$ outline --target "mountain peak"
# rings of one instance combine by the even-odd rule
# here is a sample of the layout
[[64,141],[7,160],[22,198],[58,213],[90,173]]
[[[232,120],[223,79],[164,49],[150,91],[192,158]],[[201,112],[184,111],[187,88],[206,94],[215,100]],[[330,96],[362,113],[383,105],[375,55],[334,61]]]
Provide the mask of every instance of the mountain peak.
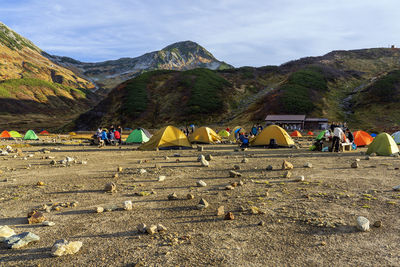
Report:
[[29,40],[23,37],[15,32],[6,25],[4,23],[0,22],[0,45],[5,46],[13,50],[20,50],[26,47],[41,53],[41,49],[40,49],[36,46]]
[[214,56],[208,51],[203,47],[197,43],[189,40],[185,41],[177,42],[167,46],[161,50],[159,51],[162,52],[167,52],[165,51],[171,52],[175,51],[180,54],[183,55],[187,55],[190,53],[194,53],[199,54],[213,60],[216,60]]

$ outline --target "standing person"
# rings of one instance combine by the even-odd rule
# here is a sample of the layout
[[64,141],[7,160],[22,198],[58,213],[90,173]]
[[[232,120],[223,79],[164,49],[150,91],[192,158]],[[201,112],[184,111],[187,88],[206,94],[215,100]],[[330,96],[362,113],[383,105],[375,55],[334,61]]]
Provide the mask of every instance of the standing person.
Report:
[[258,124],[257,129],[258,133],[261,133],[262,129],[263,131],[263,126],[262,128],[261,124]]
[[185,129],[186,133],[185,131],[186,136],[189,136],[189,130],[188,126],[186,126],[186,131]]
[[343,130],[339,127],[338,126],[334,128],[333,135],[334,135],[332,141],[332,152],[339,152],[339,149],[340,141],[343,140],[344,136],[344,134]]
[[110,132],[114,132],[115,129],[113,125],[111,125],[110,128],[109,132],[110,130]]
[[122,143],[121,135],[119,131],[117,130],[115,131],[114,132],[114,138],[117,140],[119,145],[123,144]]
[[117,130],[119,133],[122,138],[122,128],[123,127],[119,126],[118,125]]
[[254,136],[258,135],[257,134],[257,128],[255,124],[254,124],[252,128],[251,129],[251,134]]

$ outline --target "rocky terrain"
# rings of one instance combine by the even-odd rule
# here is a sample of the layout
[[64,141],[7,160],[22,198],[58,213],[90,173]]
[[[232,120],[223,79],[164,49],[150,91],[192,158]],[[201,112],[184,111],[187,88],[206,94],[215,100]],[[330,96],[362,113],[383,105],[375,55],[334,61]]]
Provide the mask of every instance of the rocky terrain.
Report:
[[[367,157],[361,153],[366,149],[340,154],[308,151],[309,141],[305,138],[298,141],[301,149],[275,149],[251,148],[245,151],[238,150],[236,144],[205,145],[202,150],[138,151],[131,146],[96,148],[63,136],[53,136],[34,143],[3,141],[0,145],[4,151],[9,144],[15,151],[1,157],[0,226],[7,225],[11,229],[0,233],[19,235],[19,243],[10,241],[0,242],[1,266],[181,266],[185,265],[230,266],[293,266],[347,265],[366,266],[398,266],[399,256],[397,245],[399,241],[399,193],[391,188],[400,184],[398,179],[400,162],[398,157]],[[209,166],[204,168],[198,160],[202,153],[208,160]],[[281,169],[285,159],[288,170]],[[6,248],[21,245],[18,249]],[[357,168],[350,167],[356,162]],[[25,233],[30,232],[29,240]]]

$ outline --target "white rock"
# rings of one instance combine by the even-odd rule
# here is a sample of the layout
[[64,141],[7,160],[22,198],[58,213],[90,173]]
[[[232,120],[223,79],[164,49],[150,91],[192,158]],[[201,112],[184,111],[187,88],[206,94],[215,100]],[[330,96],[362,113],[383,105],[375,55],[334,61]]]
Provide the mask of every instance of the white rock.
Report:
[[357,227],[360,231],[364,231],[364,232],[369,230],[369,220],[366,218],[362,216],[358,216],[356,221],[357,223]]
[[139,233],[146,233],[147,229],[147,228],[146,224],[142,223],[141,222],[138,226],[137,224],[137,229]]
[[141,174],[147,173],[148,172],[144,169],[140,169],[139,172]]
[[304,164],[304,167],[307,168],[312,168],[313,167],[312,163],[307,162],[307,163]]
[[60,256],[74,254],[78,252],[82,246],[82,242],[80,241],[75,241],[69,242],[66,240],[57,240],[53,245],[52,249],[51,250],[52,255],[55,256],[59,257]]
[[396,185],[398,186],[394,186],[393,189],[395,191],[400,191],[400,185]]
[[133,206],[132,201],[128,200],[126,201],[124,201],[124,210],[132,210]]
[[7,151],[3,150],[2,150],[0,154],[1,156],[5,156],[9,154]]
[[69,163],[70,162],[74,162],[74,158],[70,157],[66,157],[65,160]]
[[28,157],[34,157],[34,154],[28,154]]
[[151,235],[156,233],[158,228],[157,227],[156,225],[151,225],[151,226],[146,228],[147,233]]
[[97,207],[96,210],[97,213],[101,213],[104,212],[104,208],[102,207]]
[[43,224],[42,225],[46,226],[50,226],[50,227],[55,225],[55,223],[50,221],[45,221],[41,223]]
[[200,180],[196,182],[197,186],[202,187],[206,187],[207,185],[204,181]]
[[305,177],[303,176],[299,176],[294,179],[294,180],[300,182],[305,180]]
[[207,160],[203,159],[199,162],[201,162],[201,166],[205,167],[209,167],[209,162]]
[[159,223],[157,226],[157,230],[160,232],[161,231],[167,231],[167,228],[166,227]]
[[0,242],[4,241],[7,238],[11,236],[17,234],[14,231],[14,230],[7,226],[0,226]]
[[204,155],[199,155],[197,159],[198,162],[202,162],[200,161],[205,159]]
[[158,181],[160,181],[160,182],[165,180],[166,178],[167,177],[162,175],[158,177]]

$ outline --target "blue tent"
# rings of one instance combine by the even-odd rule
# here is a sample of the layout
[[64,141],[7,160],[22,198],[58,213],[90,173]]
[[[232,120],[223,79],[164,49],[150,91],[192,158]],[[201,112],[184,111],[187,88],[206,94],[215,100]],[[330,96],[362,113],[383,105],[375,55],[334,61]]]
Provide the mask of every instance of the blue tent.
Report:
[[371,135],[374,139],[377,135],[376,133],[371,133]]

